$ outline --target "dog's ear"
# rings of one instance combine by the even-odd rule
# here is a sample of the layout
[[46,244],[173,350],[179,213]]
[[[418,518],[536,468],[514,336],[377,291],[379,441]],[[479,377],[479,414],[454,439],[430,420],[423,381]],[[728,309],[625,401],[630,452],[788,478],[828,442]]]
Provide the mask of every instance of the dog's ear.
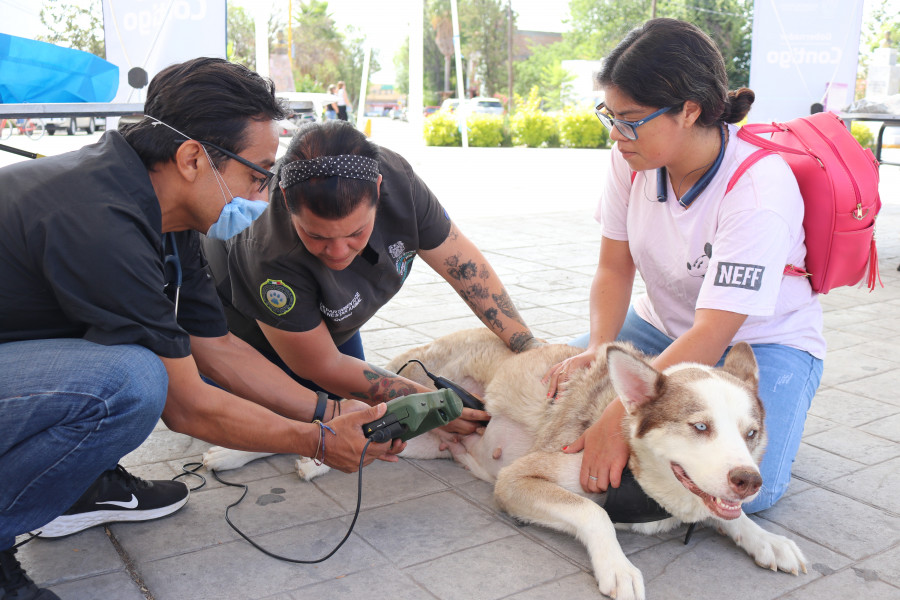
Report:
[[665,377],[637,356],[611,345],[607,349],[607,358],[609,377],[616,392],[625,407],[626,411],[630,414],[643,405],[661,395],[663,388]]
[[758,389],[759,374],[758,365],[751,346],[745,342],[737,342],[728,353],[724,362],[723,369],[748,384],[754,389]]

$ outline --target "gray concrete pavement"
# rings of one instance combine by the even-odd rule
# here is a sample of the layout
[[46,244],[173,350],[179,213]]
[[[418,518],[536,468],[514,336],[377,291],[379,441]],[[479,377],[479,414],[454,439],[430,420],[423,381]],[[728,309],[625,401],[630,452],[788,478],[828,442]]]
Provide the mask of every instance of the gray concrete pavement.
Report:
[[[236,535],[224,521],[224,510],[241,492],[212,481],[174,515],[154,522],[113,524],[54,541],[38,539],[22,547],[19,555],[31,575],[67,600],[104,598],[174,600],[192,598],[293,600],[310,598],[513,599],[600,598],[584,548],[571,537],[536,526],[523,526],[499,511],[489,487],[452,462],[403,460],[398,464],[374,464],[364,470],[362,511],[352,536],[331,559],[316,565],[289,564],[265,556]],[[628,556],[644,574],[650,599],[812,600],[855,597],[877,600],[900,599],[900,314],[900,167],[883,167],[881,192],[886,205],[879,219],[878,243],[884,288],[873,293],[845,287],[822,297],[829,350],[822,386],[813,402],[789,493],[774,507],[754,517],[765,529],[794,538],[807,556],[809,573],[796,577],[759,568],[731,542],[709,529],[700,529],[688,546],[682,544],[683,529],[666,536],[618,535]],[[591,217],[605,171],[606,151],[420,148],[410,143],[401,123],[376,120],[373,138],[405,154],[446,205],[464,232],[483,249],[534,332],[549,340],[564,342],[588,329],[587,293],[599,245],[598,227]],[[275,456],[223,474],[226,479],[247,483],[251,493],[231,514],[234,521],[270,550],[305,559],[323,556],[342,538],[353,515],[357,477],[332,472],[309,484],[294,474],[294,456]],[[415,268],[402,292],[364,328],[363,338],[371,362],[381,364],[404,349],[479,323],[457,296],[422,263]],[[121,462],[132,472],[146,478],[171,478],[209,446],[160,426],[145,443]]]

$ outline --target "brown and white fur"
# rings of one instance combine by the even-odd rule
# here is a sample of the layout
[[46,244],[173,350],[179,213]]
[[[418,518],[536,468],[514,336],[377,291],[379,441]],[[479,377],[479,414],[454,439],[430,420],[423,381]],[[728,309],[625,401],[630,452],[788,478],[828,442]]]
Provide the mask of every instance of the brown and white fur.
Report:
[[[631,448],[629,466],[644,491],[674,516],[662,521],[626,526],[641,533],[652,534],[672,529],[682,523],[710,522],[747,552],[762,567],[794,573],[806,571],[804,555],[792,541],[764,530],[741,511],[741,504],[754,498],[762,483],[757,465],[765,448],[764,411],[757,394],[758,368],[750,346],[740,343],[734,346],[721,370],[687,362],[657,373],[636,350],[626,344],[611,344],[601,349],[591,367],[575,372],[555,401],[548,398],[541,377],[551,366],[581,351],[565,345],[548,345],[514,355],[486,328],[454,333],[394,358],[385,368],[395,372],[413,357],[432,371],[458,383],[483,397],[492,418],[483,435],[471,434],[442,452],[437,436],[430,432],[410,440],[403,456],[411,458],[453,457],[479,478],[495,484],[494,495],[500,507],[514,517],[572,534],[587,547],[600,591],[619,600],[642,599],[645,595],[641,573],[626,557],[616,539],[613,523],[598,502],[604,496],[584,492],[579,481],[583,454],[564,454],[562,447],[575,441],[618,395],[627,411],[622,430]],[[209,468],[233,468],[263,455],[214,448],[203,460]],[[324,471],[303,458],[297,463],[302,476],[310,478]],[[431,384],[414,362],[401,373],[425,385]]]

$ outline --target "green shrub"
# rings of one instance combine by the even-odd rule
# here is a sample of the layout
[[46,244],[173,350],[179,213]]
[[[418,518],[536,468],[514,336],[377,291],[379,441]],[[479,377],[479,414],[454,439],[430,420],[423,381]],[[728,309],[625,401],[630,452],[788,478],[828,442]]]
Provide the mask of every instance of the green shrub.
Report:
[[572,148],[607,148],[609,138],[607,130],[592,111],[581,109],[569,109],[562,114],[559,120],[559,134],[561,146]]
[[538,87],[533,87],[527,100],[523,101],[519,99],[516,104],[519,108],[510,119],[513,144],[518,145],[525,145],[531,147],[538,147],[546,143],[550,145],[555,137],[558,139],[557,125],[554,117],[540,110],[541,99],[538,95]]
[[461,146],[461,136],[456,118],[454,114],[442,111],[438,111],[424,120],[424,138],[427,146]]
[[477,147],[497,147],[501,145],[503,138],[504,118],[498,115],[480,114],[472,114],[467,118],[468,134],[468,142],[470,146]]
[[866,148],[874,149],[875,145],[875,138],[871,130],[864,124],[860,122],[853,122],[851,125],[851,133],[860,145]]

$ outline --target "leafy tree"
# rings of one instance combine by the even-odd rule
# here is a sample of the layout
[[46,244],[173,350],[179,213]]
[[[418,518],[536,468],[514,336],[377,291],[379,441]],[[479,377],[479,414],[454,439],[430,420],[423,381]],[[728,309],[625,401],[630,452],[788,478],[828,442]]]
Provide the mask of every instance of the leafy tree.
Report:
[[38,40],[85,51],[105,59],[105,48],[101,0],[92,0],[87,8],[81,4],[59,0],[44,0],[40,14],[41,22],[47,30],[47,34],[37,36]]
[[[608,54],[631,29],[651,18],[652,0],[569,0],[570,30],[563,34],[563,40],[553,45],[535,49],[534,53],[525,63],[516,67],[517,80],[516,91],[521,94],[531,86],[538,86],[543,97],[549,98],[551,93],[548,88],[553,82],[543,74],[547,72],[547,65],[567,59],[599,60]],[[749,75],[753,0],[695,0],[691,4],[679,0],[657,0],[656,16],[682,19],[693,23],[708,33],[723,54],[731,89],[748,85]]]
[[[427,16],[423,15],[424,24],[423,31],[423,101],[425,105],[433,105],[440,104],[440,93],[443,89],[443,78],[444,58],[434,39],[428,21]],[[409,49],[410,41],[408,36],[403,45],[393,58],[395,68],[397,89],[402,94],[409,94]]]
[[[538,96],[542,98],[559,100],[560,96],[560,86],[567,84],[572,80],[572,76],[564,77],[560,72],[567,73],[562,67],[562,61],[578,57],[571,47],[571,42],[564,39],[563,41],[544,46],[537,46],[532,49],[533,53],[526,60],[515,63],[515,77],[514,88],[516,95],[524,97],[531,93],[532,89],[537,89]],[[555,106],[557,102],[551,101],[549,103]]]
[[[563,34],[564,39],[577,56],[570,57],[591,60],[599,60],[615,47],[628,31],[650,18],[651,12],[651,0],[569,0],[570,31]],[[663,16],[658,9],[658,16]]]
[[508,39],[507,33],[508,21],[505,3],[500,0],[465,0],[460,9],[462,54],[473,60],[477,57],[476,72],[484,87],[485,95],[490,96],[507,87],[508,77],[507,65],[508,57]]
[[[293,4],[296,8],[292,17],[292,57],[295,83],[299,91],[325,91],[329,85],[341,80],[345,81],[348,97],[354,104],[359,92],[359,83],[362,73],[364,54],[364,38],[356,29],[348,28],[343,32],[339,31],[325,0],[308,0]],[[285,39],[285,25],[279,21],[276,36],[269,39]],[[370,73],[379,69],[377,57],[373,57],[370,63]]]
[[706,0],[690,4],[674,1],[665,1],[658,10],[658,16],[677,18],[693,23],[708,34],[717,45],[723,56],[729,80],[729,87],[733,89],[749,85],[753,11],[753,0]]
[[874,0],[871,9],[862,25],[862,33],[860,41],[858,77],[863,81],[858,82],[857,89],[857,98],[863,97],[865,89],[864,81],[867,77],[868,69],[872,53],[876,49],[883,46],[897,49],[900,45],[900,13],[897,0]]
[[449,3],[445,0],[429,0],[426,10],[434,35],[434,41],[444,58],[443,92],[451,93],[451,66],[454,56],[454,48],[451,11]]
[[255,55],[255,25],[253,19],[244,8],[228,3],[227,8],[227,33],[226,56],[229,61],[240,63],[252,70],[256,70]]
[[310,0],[306,2],[295,3],[295,11],[293,17],[293,65],[296,80],[303,80],[305,76],[325,86],[343,79],[340,68],[344,52],[344,36],[338,31],[332,15],[328,11],[328,2],[321,0]]

